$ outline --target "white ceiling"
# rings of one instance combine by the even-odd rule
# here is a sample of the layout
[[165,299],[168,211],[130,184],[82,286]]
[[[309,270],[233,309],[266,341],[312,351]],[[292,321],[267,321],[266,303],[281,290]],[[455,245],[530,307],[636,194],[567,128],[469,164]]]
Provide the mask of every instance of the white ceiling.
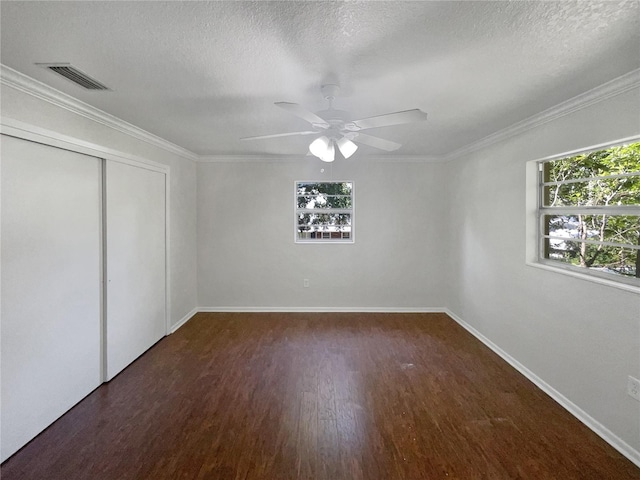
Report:
[[[444,155],[619,76],[640,67],[640,1],[621,2],[571,1],[464,2],[442,1],[404,2],[325,1],[241,2],[72,1],[68,2],[1,1],[1,63],[200,155],[305,153],[310,137],[293,137],[243,142],[240,137],[309,129],[308,124],[272,104],[277,101],[297,102],[313,111],[327,108],[319,87],[326,82],[339,82],[343,89],[333,105],[359,118],[418,107],[429,114],[428,122],[375,129],[367,132],[403,144],[397,155]],[[68,62],[113,89],[109,92],[89,92],[38,66],[36,62]],[[363,145],[360,155],[382,152]]]

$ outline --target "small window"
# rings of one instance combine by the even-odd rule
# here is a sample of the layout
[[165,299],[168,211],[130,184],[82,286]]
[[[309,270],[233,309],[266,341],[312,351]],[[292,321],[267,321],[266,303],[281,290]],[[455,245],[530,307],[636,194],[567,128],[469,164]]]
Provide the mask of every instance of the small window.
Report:
[[353,182],[296,182],[295,240],[299,243],[353,243],[354,206],[353,195]]
[[569,157],[539,162],[539,227],[539,256],[542,262],[577,270],[586,273],[640,286],[640,142],[610,147]]

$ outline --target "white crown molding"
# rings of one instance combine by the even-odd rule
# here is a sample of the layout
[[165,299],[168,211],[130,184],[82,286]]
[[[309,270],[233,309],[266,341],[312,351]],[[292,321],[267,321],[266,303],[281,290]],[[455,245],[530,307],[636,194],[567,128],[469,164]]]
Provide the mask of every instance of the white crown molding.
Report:
[[[403,156],[379,155],[363,156],[357,159],[369,162],[426,163],[448,162],[522,133],[610,98],[640,87],[640,69],[636,69],[623,75],[512,125],[487,136],[477,141],[442,155],[407,155]],[[199,157],[201,162],[233,162],[238,161],[253,162],[278,161],[297,161],[304,157],[293,155],[289,160],[283,160],[284,156],[273,156],[251,155],[247,156],[221,155],[207,155]]]
[[186,149],[161,138],[77,99],[4,65],[0,64],[0,83],[7,86],[25,93],[67,110],[113,129],[187,159],[194,161],[198,161],[198,155]]
[[[317,159],[303,155],[278,155],[266,154],[264,155],[257,154],[253,155],[200,155],[198,161],[201,163],[292,163]],[[444,158],[440,156],[412,155],[395,156],[391,155],[369,155],[367,156],[356,156],[343,162],[389,163],[435,163],[444,161]]]
[[448,153],[443,156],[444,161],[450,161],[512,137],[575,112],[612,97],[619,95],[636,88],[640,87],[640,69],[636,69],[557,105],[487,136],[479,140]]
[[[304,160],[306,155],[199,155],[161,138],[34,79],[12,69],[0,63],[0,83],[46,101],[60,107],[187,159],[204,163],[289,163]],[[624,93],[640,86],[640,69],[636,69],[557,105],[469,144],[443,155],[376,155],[362,156],[352,161],[363,161],[369,163],[433,163],[450,161],[479,150],[575,112],[607,99]]]
[[294,155],[286,154],[281,155],[265,154],[262,155],[258,154],[232,155],[234,154],[220,155],[212,154],[214,155],[200,155],[197,162],[204,163],[288,163],[304,161],[305,157],[304,155]]
[[364,155],[360,157],[354,157],[352,161],[356,162],[361,160],[370,163],[437,163],[445,161],[443,156],[433,155],[399,155],[382,154],[378,155]]

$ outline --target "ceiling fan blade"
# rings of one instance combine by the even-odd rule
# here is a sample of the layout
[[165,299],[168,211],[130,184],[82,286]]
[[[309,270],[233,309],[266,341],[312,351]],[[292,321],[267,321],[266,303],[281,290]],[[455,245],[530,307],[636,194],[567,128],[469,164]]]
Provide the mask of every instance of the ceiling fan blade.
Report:
[[325,120],[314,113],[309,111],[303,107],[299,105],[294,103],[284,102],[275,102],[275,106],[276,105],[305,120],[315,126],[328,127],[330,126]]
[[376,137],[362,133],[358,132],[357,136],[354,139],[354,141],[360,143],[368,145],[382,150],[389,151],[393,151],[399,149],[402,145],[398,143]]
[[[356,131],[373,128],[423,121],[427,119],[427,114],[419,109],[410,110],[397,112],[371,117],[350,122],[357,127],[352,130]],[[347,129],[349,129],[349,125],[347,125]]]
[[300,131],[298,132],[293,132],[276,134],[259,136],[245,137],[240,138],[240,140],[250,140],[263,139],[283,137],[289,136],[302,135],[306,135],[317,134],[317,131]]

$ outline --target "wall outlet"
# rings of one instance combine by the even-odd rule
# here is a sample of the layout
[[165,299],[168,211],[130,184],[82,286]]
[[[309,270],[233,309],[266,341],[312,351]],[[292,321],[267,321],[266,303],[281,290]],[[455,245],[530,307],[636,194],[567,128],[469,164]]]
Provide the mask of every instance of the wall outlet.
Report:
[[631,376],[628,376],[627,389],[627,393],[632,397],[639,401],[640,401],[640,380],[637,379]]
[[305,279],[304,278],[303,283],[304,288],[310,288],[308,287],[310,286],[309,279]]

